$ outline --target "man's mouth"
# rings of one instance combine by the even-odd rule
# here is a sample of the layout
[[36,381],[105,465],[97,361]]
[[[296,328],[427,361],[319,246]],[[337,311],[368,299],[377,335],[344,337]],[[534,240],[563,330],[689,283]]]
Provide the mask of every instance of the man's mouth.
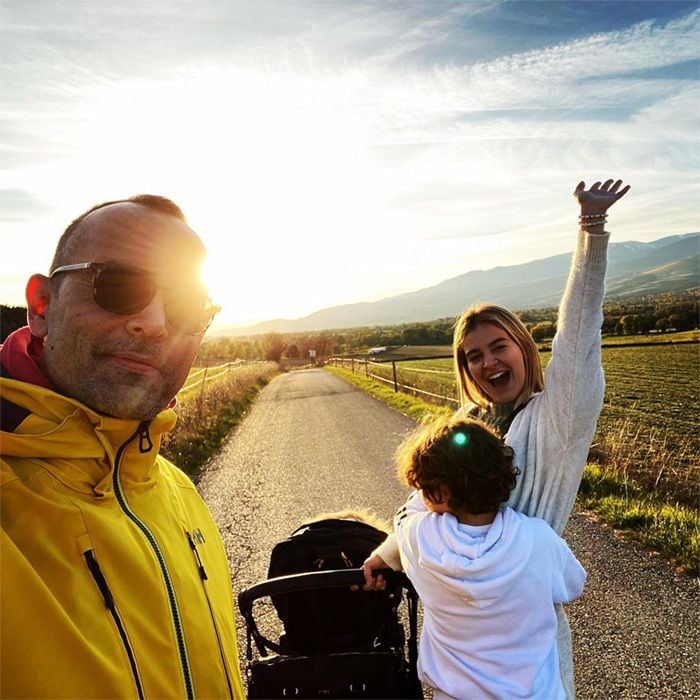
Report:
[[492,375],[487,379],[488,383],[495,388],[501,388],[507,385],[510,379],[510,371],[503,371]]
[[128,352],[120,352],[112,355],[112,357],[119,364],[127,369],[149,373],[155,370],[159,370],[159,362],[154,358],[136,353]]

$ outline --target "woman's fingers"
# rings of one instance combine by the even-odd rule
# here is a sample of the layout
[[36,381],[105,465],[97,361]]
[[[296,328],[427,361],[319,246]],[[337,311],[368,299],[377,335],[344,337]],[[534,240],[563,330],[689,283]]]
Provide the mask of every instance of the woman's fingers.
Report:
[[625,195],[629,190],[631,186],[630,185],[626,185],[623,189],[616,193],[616,199],[619,199]]
[[576,187],[573,195],[582,202],[593,198],[602,200],[612,197],[613,201],[616,201],[629,191],[630,187],[629,184],[621,189],[623,181],[620,179],[614,180],[611,178],[603,182],[597,181],[586,191],[585,181],[581,181]]

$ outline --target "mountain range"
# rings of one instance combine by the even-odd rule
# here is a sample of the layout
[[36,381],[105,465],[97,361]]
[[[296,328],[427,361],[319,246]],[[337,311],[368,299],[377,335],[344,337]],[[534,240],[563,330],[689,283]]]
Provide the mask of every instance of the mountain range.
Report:
[[[212,332],[211,336],[239,336],[273,332],[299,332],[428,321],[458,315],[466,306],[479,301],[486,301],[517,310],[541,308],[558,305],[565,286],[572,253],[565,253],[517,265],[496,267],[489,270],[471,271],[429,287],[372,302],[364,302],[325,308],[298,319],[274,319],[245,327],[225,328]],[[669,236],[650,242],[617,242],[609,245],[606,283],[606,298],[692,290],[700,287],[700,232]]]

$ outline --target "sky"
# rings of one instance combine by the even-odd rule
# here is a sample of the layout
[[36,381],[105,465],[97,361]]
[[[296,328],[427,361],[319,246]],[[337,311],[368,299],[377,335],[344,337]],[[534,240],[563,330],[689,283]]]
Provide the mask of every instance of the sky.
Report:
[[21,305],[28,276],[48,269],[58,237],[73,218],[96,203],[146,192],[168,196],[177,202],[210,251],[204,274],[221,312],[213,327],[238,326],[275,318],[297,318],[329,306],[371,301],[430,286],[468,271],[521,263],[573,250],[577,227],[574,185],[618,176],[633,188],[609,213],[613,241],[646,241],[699,230],[700,2],[673,1],[323,0],[1,0],[0,5],[0,303]]

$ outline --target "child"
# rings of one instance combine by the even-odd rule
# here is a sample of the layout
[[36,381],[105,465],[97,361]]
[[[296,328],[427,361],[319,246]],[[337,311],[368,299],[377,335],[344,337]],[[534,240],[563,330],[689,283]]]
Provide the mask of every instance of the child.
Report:
[[399,511],[394,522],[402,565],[423,600],[424,616],[418,663],[420,680],[435,689],[434,698],[565,698],[565,691],[560,676],[557,643],[557,621],[554,604],[570,602],[582,594],[586,573],[565,543],[542,519],[527,517],[503,505],[515,484],[517,471],[512,462],[512,452],[489,426],[472,419],[441,417],[420,427],[399,446],[397,457],[399,479],[417,489]]

